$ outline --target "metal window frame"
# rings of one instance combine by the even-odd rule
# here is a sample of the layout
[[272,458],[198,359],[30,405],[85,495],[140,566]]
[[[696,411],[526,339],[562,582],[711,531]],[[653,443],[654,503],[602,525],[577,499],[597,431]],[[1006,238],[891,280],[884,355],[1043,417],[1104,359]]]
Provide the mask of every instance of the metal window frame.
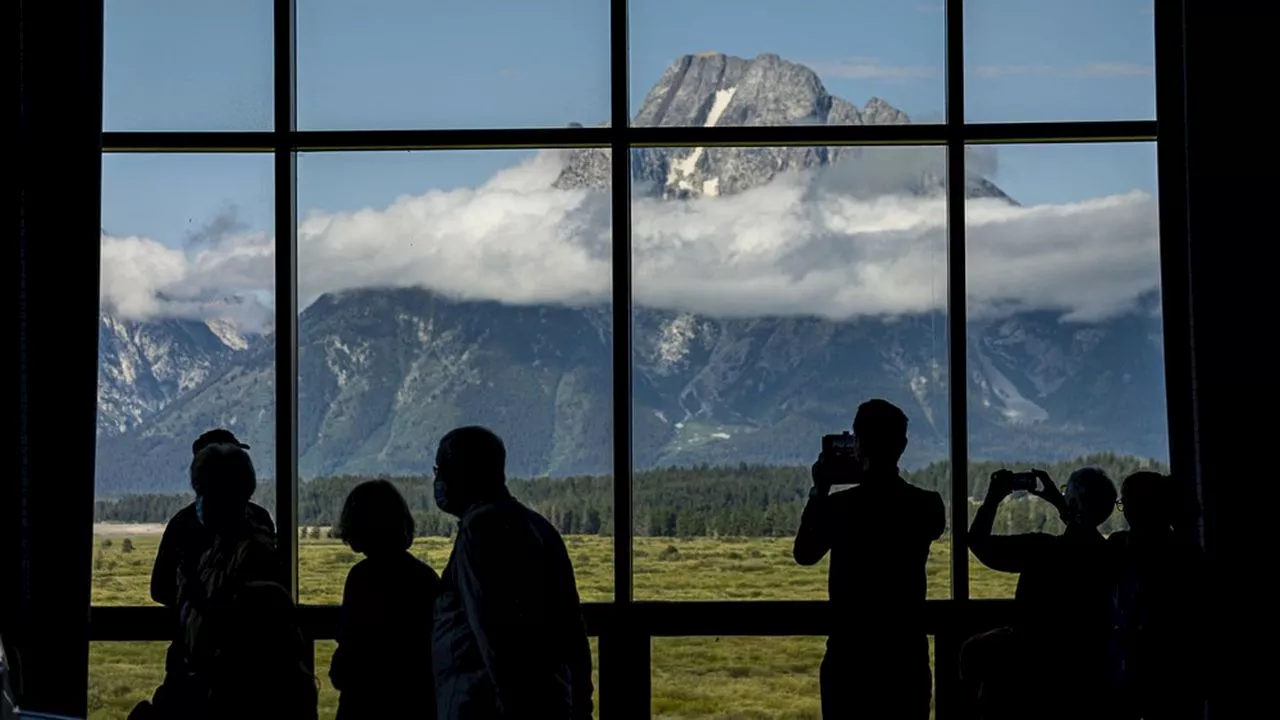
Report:
[[[298,152],[572,148],[610,148],[612,153],[613,266],[614,600],[584,606],[590,634],[600,637],[601,713],[608,717],[649,717],[650,639],[657,636],[732,635],[825,635],[829,608],[819,601],[662,602],[636,601],[632,593],[631,300],[630,205],[632,148],[666,146],[934,145],[946,148],[948,213],[948,377],[961,380],[950,387],[952,534],[952,598],[927,602],[926,627],[937,638],[937,717],[952,713],[954,664],[960,640],[972,629],[995,625],[1008,615],[1009,600],[970,600],[967,551],[968,495],[968,468],[964,163],[967,144],[1157,142],[1161,272],[1170,455],[1174,472],[1196,472],[1188,285],[1183,0],[1155,2],[1157,120],[965,124],[963,0],[946,0],[946,120],[942,123],[886,126],[692,127],[630,127],[627,0],[611,0],[611,123],[609,127],[391,130],[298,130],[296,118],[296,0],[274,0],[274,129],[260,132],[102,132],[103,153],[272,153],[275,176],[276,295],[277,521],[288,563],[288,586],[297,599],[297,308],[296,161]],[[168,611],[152,607],[92,607],[91,640],[167,640]],[[302,606],[303,622],[313,639],[333,638],[337,624],[336,606]]]

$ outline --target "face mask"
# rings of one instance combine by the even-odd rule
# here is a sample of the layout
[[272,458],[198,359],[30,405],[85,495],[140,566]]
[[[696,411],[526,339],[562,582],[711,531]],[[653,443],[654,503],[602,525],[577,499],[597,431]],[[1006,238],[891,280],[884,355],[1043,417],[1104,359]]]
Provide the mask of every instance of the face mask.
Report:
[[197,519],[200,524],[204,525],[204,513],[203,496],[197,496],[194,505]]
[[437,477],[433,483],[433,493],[436,504],[442,511],[452,514],[454,510],[445,482]]

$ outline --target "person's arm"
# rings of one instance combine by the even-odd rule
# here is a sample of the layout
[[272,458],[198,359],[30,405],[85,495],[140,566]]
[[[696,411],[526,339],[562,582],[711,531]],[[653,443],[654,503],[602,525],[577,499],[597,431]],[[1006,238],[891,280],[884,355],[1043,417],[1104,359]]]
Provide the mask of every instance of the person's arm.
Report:
[[946,531],[946,507],[940,494],[932,491],[929,495],[929,503],[926,527],[926,535],[931,542],[938,540]]
[[175,607],[178,603],[178,576],[181,552],[179,534],[180,514],[174,516],[164,529],[154,563],[150,581],[150,595],[155,602],[166,607]]
[[1047,472],[1038,469],[1033,471],[1039,482],[1037,487],[1029,492],[1053,506],[1065,524],[1067,521],[1068,507],[1064,496]]
[[591,720],[594,711],[593,700],[594,686],[592,680],[592,661],[589,640],[587,635],[585,621],[579,609],[574,611],[574,622],[570,629],[572,633],[570,658],[573,710],[572,716],[576,720]]
[[1003,572],[1018,573],[1023,571],[1031,558],[1037,554],[1043,538],[1051,537],[1040,533],[1031,533],[1008,536],[993,535],[993,528],[999,505],[1012,491],[1009,475],[998,471],[992,475],[987,494],[982,504],[975,513],[968,532],[969,547],[980,562],[992,569]]
[[345,583],[340,615],[340,624],[337,640],[337,646],[331,660],[329,676],[334,688],[341,691],[353,687],[354,671],[358,670],[358,662],[351,666],[351,658],[359,655],[356,651],[361,639],[358,622],[352,622],[360,615],[358,588],[357,566],[348,573]]
[[830,539],[825,530],[826,507],[831,484],[826,481],[821,459],[813,465],[811,472],[815,483],[809,493],[809,498],[803,510],[800,525],[793,546],[793,556],[796,562],[803,566],[812,566],[821,561],[831,547]]
[[538,682],[547,675],[547,664],[542,656],[544,639],[537,630],[547,619],[530,602],[530,583],[540,579],[527,576],[529,560],[523,557],[517,542],[507,542],[501,525],[489,522],[489,527],[476,528],[474,524],[460,533],[455,550],[456,576],[469,626],[496,692],[501,718],[536,718],[545,713]]

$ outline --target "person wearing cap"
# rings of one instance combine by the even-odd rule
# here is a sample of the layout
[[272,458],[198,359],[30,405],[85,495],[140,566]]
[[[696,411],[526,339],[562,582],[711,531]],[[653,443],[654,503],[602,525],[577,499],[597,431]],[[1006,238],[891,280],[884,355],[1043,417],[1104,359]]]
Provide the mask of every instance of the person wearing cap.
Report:
[[[166,525],[153,567],[150,586],[151,596],[156,603],[177,609],[179,603],[180,588],[184,583],[195,581],[200,560],[214,543],[214,533],[200,519],[201,490],[195,486],[193,474],[192,485],[197,494],[196,501],[179,510]],[[179,679],[185,672],[186,662],[183,639],[180,632],[166,652],[166,675],[162,687],[180,687]],[[250,447],[238,439],[231,431],[219,428],[202,433],[192,444],[192,463],[202,450],[215,444],[227,444],[247,451]],[[249,503],[246,512],[250,525],[273,539],[275,534],[273,521],[265,509],[253,503]]]
[[[229,709],[238,705],[246,656],[256,656],[262,663],[248,663],[268,670],[283,683],[291,677],[300,683],[295,689],[314,679],[296,672],[306,664],[300,645],[283,636],[254,638],[239,632],[245,624],[259,627],[245,619],[258,609],[271,616],[271,604],[260,594],[241,598],[241,592],[253,585],[277,583],[282,575],[274,534],[252,521],[248,503],[257,486],[256,473],[242,443],[212,442],[199,449],[190,465],[191,484],[197,495],[195,509],[197,522],[211,535],[211,542],[189,574],[180,568],[178,593],[180,642],[172,644],[166,663],[166,678],[150,700],[138,704],[130,717],[196,720],[234,716],[246,718],[264,717],[262,703],[246,698],[244,707],[232,713]],[[308,703],[305,693],[287,698],[275,698],[304,706]],[[310,717],[315,717],[315,692],[310,693]],[[272,616],[283,623],[287,618],[277,612]],[[284,716],[301,718],[305,716],[291,712]]]
[[[170,607],[177,607],[179,581],[180,577],[189,577],[204,553],[213,544],[214,534],[199,520],[200,491],[192,486],[197,492],[197,500],[178,511],[166,525],[153,567],[149,592],[155,602]],[[250,446],[242,442],[229,430],[219,428],[202,433],[192,444],[193,460],[203,448],[216,444],[226,444],[249,450]],[[268,512],[260,506],[250,502],[247,512],[250,523],[271,535],[275,534],[274,524]]]

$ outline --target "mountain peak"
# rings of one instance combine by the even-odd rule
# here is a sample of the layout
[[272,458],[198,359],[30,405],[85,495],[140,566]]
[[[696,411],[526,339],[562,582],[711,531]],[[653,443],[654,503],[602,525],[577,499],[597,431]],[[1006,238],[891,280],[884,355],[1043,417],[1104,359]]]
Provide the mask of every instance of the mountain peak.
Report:
[[[634,125],[648,127],[703,125],[780,125],[826,119],[831,99],[816,74],[809,68],[783,59],[775,54],[767,53],[750,60],[715,52],[704,52],[681,56],[667,68],[644,100],[634,120]],[[730,93],[741,99],[733,103],[724,99]]]
[[907,124],[911,122],[907,114],[881,98],[872,96],[867,102],[861,113],[864,124],[876,125],[881,124]]
[[[846,100],[829,94],[817,74],[810,68],[768,52],[749,59],[714,52],[681,55],[665,71],[646,96],[632,123],[637,127],[832,125],[836,126],[909,124],[910,116],[880,97],[870,97],[861,108]],[[769,183],[780,174],[814,170],[844,162],[859,163],[866,153],[859,147],[676,147],[638,149],[632,155],[632,174],[637,189],[662,198],[679,199],[733,194]],[[607,188],[611,179],[611,159],[608,149],[570,150],[565,166],[554,185],[559,188]],[[890,191],[930,195],[945,192],[945,169],[931,166]],[[1009,199],[998,187],[976,175],[968,179],[967,196]]]

